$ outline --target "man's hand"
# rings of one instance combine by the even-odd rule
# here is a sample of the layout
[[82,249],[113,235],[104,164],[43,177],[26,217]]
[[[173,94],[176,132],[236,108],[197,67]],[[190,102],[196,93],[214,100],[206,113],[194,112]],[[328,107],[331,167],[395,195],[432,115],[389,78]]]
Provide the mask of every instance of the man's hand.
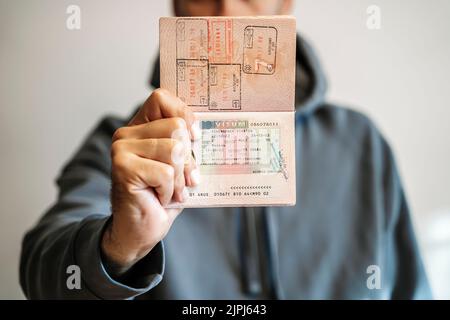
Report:
[[167,209],[163,207],[172,201],[183,202],[189,196],[185,186],[193,186],[199,183],[199,175],[194,161],[190,155],[190,140],[198,139],[199,129],[194,125],[195,117],[182,101],[163,89],[156,89],[128,125],[117,130],[113,136],[111,149],[112,171],[112,189],[111,193],[112,219],[102,238],[102,254],[114,276],[120,276],[151,251],[154,246],[165,237],[173,222],[182,209]]

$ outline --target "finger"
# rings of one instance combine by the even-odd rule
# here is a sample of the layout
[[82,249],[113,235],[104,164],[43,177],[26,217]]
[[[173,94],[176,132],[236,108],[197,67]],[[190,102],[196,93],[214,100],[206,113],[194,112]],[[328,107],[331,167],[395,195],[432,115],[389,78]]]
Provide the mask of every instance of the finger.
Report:
[[184,174],[187,186],[193,187],[199,184],[200,176],[198,166],[195,159],[195,154],[194,156],[193,150],[191,150],[191,154],[187,162],[185,162],[184,169]]
[[159,88],[153,92],[128,125],[138,125],[160,119],[166,118],[179,117],[184,119],[187,125],[187,127],[190,133],[191,139],[195,140],[198,139],[199,130],[198,130],[197,126],[193,126],[195,120],[195,116],[182,100],[177,97],[166,90]]
[[140,157],[136,155],[131,155],[129,154],[125,156],[123,155],[118,156],[119,160],[115,160],[115,164],[124,175],[123,179],[130,182],[136,189],[144,189],[150,187],[154,189],[162,206],[169,204],[172,198],[174,190],[174,182],[175,172],[173,167],[165,163]]
[[112,158],[117,154],[124,153],[131,153],[143,158],[149,159],[162,162],[171,165],[176,169],[182,170],[185,162],[186,154],[188,151],[183,143],[179,140],[168,138],[164,138],[160,139],[134,139],[118,140],[113,143],[111,148]]
[[118,140],[125,139],[138,139],[161,138],[177,138],[181,137],[189,141],[190,138],[186,123],[184,119],[177,117],[172,118],[161,119],[139,125],[129,126],[122,127],[116,130],[113,136],[112,140],[113,142]]
[[[190,141],[184,142],[178,141],[183,147],[182,156],[182,160],[178,163],[180,166],[176,173],[175,184],[174,198],[175,198],[177,202],[183,202],[187,200],[188,196],[188,192],[186,188],[186,181],[185,176],[186,166],[189,166],[191,150],[191,146]],[[178,162],[180,158],[176,158]]]
[[183,171],[184,170],[180,170],[178,176],[177,174],[175,178],[174,189],[173,200],[176,202],[183,202],[187,200],[188,196],[188,192],[186,188],[186,184]]
[[113,143],[112,148],[112,156],[123,153],[123,154],[130,153],[146,159],[154,160],[160,162],[170,165],[174,168],[174,191],[173,195],[174,201],[183,202],[187,197],[187,191],[185,189],[184,169],[185,165],[186,154],[189,154],[183,143],[174,139],[169,139],[134,139],[118,140]]

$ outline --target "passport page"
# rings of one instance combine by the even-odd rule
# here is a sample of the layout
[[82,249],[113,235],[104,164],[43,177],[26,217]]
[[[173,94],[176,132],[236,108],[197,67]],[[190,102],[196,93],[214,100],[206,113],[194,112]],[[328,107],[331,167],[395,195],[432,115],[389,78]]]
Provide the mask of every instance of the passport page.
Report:
[[169,207],[204,207],[294,205],[296,200],[295,169],[295,112],[296,26],[295,18],[288,16],[271,16],[267,17],[169,17],[160,19],[160,73],[161,87],[174,93],[194,111],[201,131],[201,138],[192,144],[192,152],[201,172],[201,182],[199,186],[189,189],[190,198],[184,204],[172,203]]

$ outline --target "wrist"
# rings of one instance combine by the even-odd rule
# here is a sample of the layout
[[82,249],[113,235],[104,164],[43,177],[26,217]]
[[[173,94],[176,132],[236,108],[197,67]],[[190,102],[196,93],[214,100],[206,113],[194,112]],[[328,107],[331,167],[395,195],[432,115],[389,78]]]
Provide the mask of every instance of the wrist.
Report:
[[134,258],[130,255],[121,254],[120,249],[119,251],[120,246],[117,242],[112,235],[111,224],[104,230],[102,237],[101,246],[101,258],[107,272],[114,278],[118,278],[124,275],[139,259]]

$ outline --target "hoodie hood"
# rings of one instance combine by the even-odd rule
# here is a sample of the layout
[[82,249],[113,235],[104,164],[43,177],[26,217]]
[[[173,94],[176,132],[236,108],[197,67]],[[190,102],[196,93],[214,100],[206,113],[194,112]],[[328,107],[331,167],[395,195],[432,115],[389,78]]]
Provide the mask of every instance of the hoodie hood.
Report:
[[[317,109],[321,107],[324,103],[327,86],[327,81],[319,61],[313,49],[304,38],[297,34],[296,57],[297,62],[296,77],[296,97],[295,95],[296,112],[302,116],[306,116],[312,114]],[[155,88],[160,88],[160,71],[159,54],[155,62],[152,76],[149,83]]]
[[313,113],[316,109],[320,108],[324,104],[327,87],[327,81],[320,63],[314,51],[307,41],[306,41],[299,35],[297,36],[296,57],[297,62],[296,77],[296,94],[295,98],[296,108],[296,112],[306,116]]

